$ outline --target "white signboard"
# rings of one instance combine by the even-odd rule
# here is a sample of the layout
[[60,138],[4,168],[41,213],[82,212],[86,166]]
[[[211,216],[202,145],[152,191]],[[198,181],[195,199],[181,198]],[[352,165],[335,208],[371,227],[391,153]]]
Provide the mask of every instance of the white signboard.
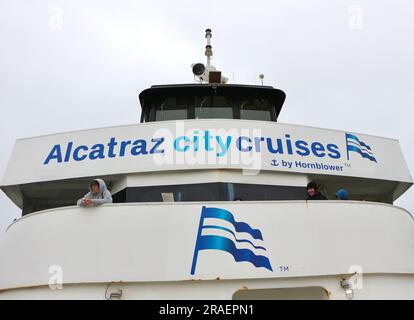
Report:
[[259,121],[227,120],[187,120],[158,122],[81,131],[17,140],[2,185],[15,185],[25,183],[91,176],[102,176],[121,173],[212,168],[222,168],[279,171],[371,178],[412,183],[412,179],[397,140],[346,132]]

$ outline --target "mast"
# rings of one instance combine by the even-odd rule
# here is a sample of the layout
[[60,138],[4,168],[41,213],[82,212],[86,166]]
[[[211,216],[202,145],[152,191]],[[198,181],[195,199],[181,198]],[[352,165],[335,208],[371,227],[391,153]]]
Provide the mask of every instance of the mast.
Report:
[[199,63],[192,64],[192,71],[195,79],[201,83],[213,83],[224,84],[228,82],[228,78],[221,75],[221,71],[216,70],[216,68],[211,64],[211,60],[213,55],[212,47],[211,43],[212,33],[211,29],[206,29],[205,32],[206,44],[205,51],[206,61],[206,65]]

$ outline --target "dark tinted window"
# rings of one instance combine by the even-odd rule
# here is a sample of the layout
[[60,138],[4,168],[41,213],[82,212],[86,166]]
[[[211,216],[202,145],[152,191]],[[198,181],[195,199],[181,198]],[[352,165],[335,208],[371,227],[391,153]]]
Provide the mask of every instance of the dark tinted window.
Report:
[[[230,183],[206,183],[204,184],[176,185],[166,186],[130,187],[118,193],[126,192],[126,202],[154,202],[173,201],[177,202],[198,201],[232,201],[236,198],[247,201],[291,200],[304,200],[306,197],[306,191],[305,187],[276,186]],[[116,193],[113,199],[122,199]]]
[[189,91],[189,95],[179,95],[163,96],[157,97],[146,103],[143,113],[143,121],[147,122],[171,120],[198,119],[239,119],[269,121],[276,121],[275,107],[273,102],[266,97],[243,95],[243,93],[228,95],[212,94],[214,95],[191,95]]
[[166,199],[172,199],[176,202],[197,201],[213,201],[220,198],[220,186],[216,183],[210,183],[206,184],[181,185],[163,186],[136,187],[127,188],[127,202],[163,202],[163,197]]
[[177,97],[170,97],[159,102],[156,109],[155,114],[155,121],[175,120],[179,120],[188,119],[188,114],[189,104],[188,99]]
[[232,101],[229,97],[219,96],[208,96],[196,99],[195,114],[195,119],[206,119],[210,118],[223,119],[230,119],[234,118],[233,111],[233,105]]
[[125,203],[127,198],[126,195],[126,190],[128,189],[123,189],[112,196],[113,200],[113,203]]
[[256,185],[232,183],[228,183],[226,186],[228,193],[228,199],[231,200],[237,197],[241,198],[243,200],[257,201],[278,200],[304,200],[306,197],[306,188],[302,187],[281,186],[263,185]]
[[257,99],[251,99],[242,101],[240,105],[240,119],[255,120],[272,121],[272,107],[269,103],[267,99],[261,99],[255,98]]

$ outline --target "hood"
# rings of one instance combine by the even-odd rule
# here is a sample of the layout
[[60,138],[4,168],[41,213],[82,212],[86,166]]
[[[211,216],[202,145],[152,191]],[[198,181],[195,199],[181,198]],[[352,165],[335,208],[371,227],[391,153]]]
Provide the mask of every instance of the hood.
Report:
[[[97,178],[99,179],[93,179],[91,182],[95,181],[99,183],[100,193],[102,193],[103,194],[107,189],[106,185],[103,179],[101,179]],[[90,186],[89,185],[89,189],[92,194],[92,192]]]
[[341,200],[348,200],[348,192],[344,189],[340,189],[336,192],[336,196]]

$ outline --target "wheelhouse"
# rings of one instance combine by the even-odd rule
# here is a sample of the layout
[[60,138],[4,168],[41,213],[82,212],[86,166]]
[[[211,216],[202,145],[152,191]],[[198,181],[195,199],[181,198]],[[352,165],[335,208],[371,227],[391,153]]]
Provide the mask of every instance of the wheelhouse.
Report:
[[286,96],[284,92],[278,89],[268,86],[233,85],[223,84],[190,84],[186,85],[164,85],[154,86],[143,91],[139,96],[142,109],[141,122],[148,122],[172,120],[201,119],[237,119],[271,121],[276,122],[279,115]]

